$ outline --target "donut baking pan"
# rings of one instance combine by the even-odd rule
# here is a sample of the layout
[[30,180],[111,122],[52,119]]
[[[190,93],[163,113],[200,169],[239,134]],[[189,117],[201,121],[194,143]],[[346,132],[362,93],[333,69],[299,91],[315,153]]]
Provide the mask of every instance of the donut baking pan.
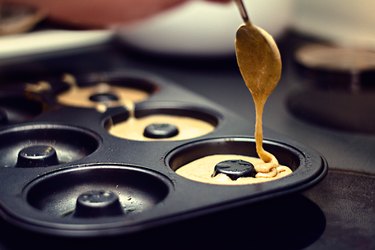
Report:
[[10,223],[27,230],[50,235],[88,237],[104,235],[118,235],[127,234],[244,204],[248,204],[307,189],[321,180],[327,172],[327,164],[324,158],[314,150],[282,136],[264,127],[264,148],[275,155],[281,164],[290,167],[292,174],[263,183],[234,185],[213,184],[192,180],[175,172],[184,165],[205,156],[230,154],[256,157],[255,143],[252,137],[254,122],[242,119],[224,108],[174,84],[142,72],[111,72],[104,74],[87,74],[61,79],[61,75],[49,79],[44,88],[25,88],[22,83],[7,84],[7,90],[17,94],[11,103],[8,95],[0,95],[0,176],[1,180],[0,197],[1,216]]

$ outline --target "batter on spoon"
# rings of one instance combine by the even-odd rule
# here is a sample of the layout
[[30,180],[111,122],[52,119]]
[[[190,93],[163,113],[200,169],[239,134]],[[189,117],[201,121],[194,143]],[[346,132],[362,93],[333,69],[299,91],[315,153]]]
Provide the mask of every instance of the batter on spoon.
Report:
[[[291,173],[291,169],[286,166],[281,166],[275,156],[263,149],[263,138],[262,119],[264,106],[268,98],[278,83],[281,77],[281,57],[276,44],[271,35],[262,29],[252,24],[249,19],[243,4],[241,0],[236,0],[245,24],[240,26],[236,34],[235,46],[237,62],[244,81],[252,96],[255,106],[256,119],[255,128],[256,151],[260,159],[241,155],[221,155],[223,154],[212,155],[197,159],[179,168],[176,172],[181,175],[194,180],[214,184],[226,184],[231,185],[256,183],[271,180],[282,177]],[[221,173],[217,175],[211,175],[216,165],[225,160],[231,160],[234,162],[241,160],[250,162],[256,170],[255,176],[251,177],[243,177],[233,180]]]

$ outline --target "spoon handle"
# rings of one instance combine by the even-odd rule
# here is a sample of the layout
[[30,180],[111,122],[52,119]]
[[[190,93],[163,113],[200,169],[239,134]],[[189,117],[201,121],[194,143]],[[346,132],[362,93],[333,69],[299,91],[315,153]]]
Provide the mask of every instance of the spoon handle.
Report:
[[243,2],[243,0],[234,0],[238,7],[242,18],[245,23],[250,23],[250,20],[246,10],[245,6]]

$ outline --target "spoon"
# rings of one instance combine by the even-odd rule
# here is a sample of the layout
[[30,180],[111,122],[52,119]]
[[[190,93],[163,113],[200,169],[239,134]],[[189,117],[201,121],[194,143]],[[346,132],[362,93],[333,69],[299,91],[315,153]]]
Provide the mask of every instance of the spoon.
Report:
[[278,160],[271,154],[263,149],[263,140],[262,117],[265,104],[269,96],[277,85],[281,77],[281,57],[277,46],[272,36],[262,29],[251,23],[242,0],[235,0],[238,7],[244,23],[238,29],[236,33],[235,45],[237,62],[241,74],[247,87],[252,95],[255,106],[256,116],[255,130],[256,148],[258,156],[266,163],[255,167],[258,173],[256,177],[273,177],[277,174]]

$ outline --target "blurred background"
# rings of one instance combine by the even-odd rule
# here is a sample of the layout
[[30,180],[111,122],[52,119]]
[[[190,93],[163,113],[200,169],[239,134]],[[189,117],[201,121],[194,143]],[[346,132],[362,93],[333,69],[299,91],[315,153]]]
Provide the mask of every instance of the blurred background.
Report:
[[[168,54],[191,55],[226,55],[234,52],[233,41],[235,32],[242,21],[234,3],[220,4],[210,2],[193,0],[141,21],[106,30],[78,30],[63,23],[57,23],[50,20],[47,15],[26,7],[16,9],[5,8],[7,1],[3,1],[3,7],[0,12],[0,58],[71,48],[104,42],[111,37],[118,36],[124,43],[133,45],[141,49]],[[375,33],[373,29],[375,22],[374,14],[375,4],[372,0],[360,0],[356,1],[346,0],[315,1],[301,0],[285,0],[281,1],[273,0],[262,1],[258,0],[244,0],[247,7],[253,23],[264,28],[276,38],[280,37],[288,30],[293,30],[319,38],[325,39],[340,45],[360,47],[370,49],[375,49]]]

